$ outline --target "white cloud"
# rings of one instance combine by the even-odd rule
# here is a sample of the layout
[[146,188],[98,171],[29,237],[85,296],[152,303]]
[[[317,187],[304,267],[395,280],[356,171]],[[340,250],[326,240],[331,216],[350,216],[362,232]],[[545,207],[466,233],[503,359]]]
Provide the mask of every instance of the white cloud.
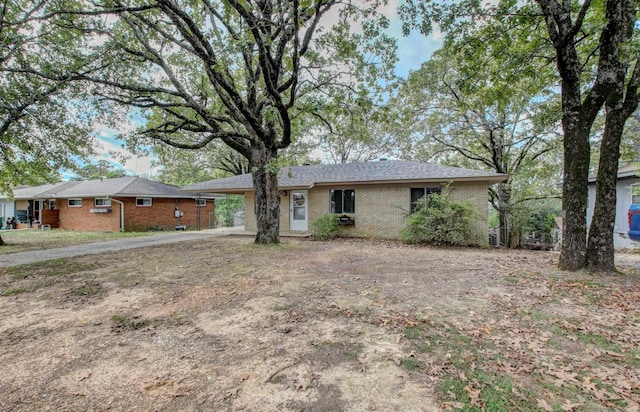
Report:
[[106,160],[115,166],[123,169],[132,174],[156,174],[159,168],[151,166],[154,159],[152,156],[144,156],[135,154],[122,145],[125,143],[116,137],[120,134],[135,130],[136,125],[132,122],[122,124],[118,131],[103,124],[98,124],[94,125],[94,129],[97,141],[94,147],[96,154],[90,161]]

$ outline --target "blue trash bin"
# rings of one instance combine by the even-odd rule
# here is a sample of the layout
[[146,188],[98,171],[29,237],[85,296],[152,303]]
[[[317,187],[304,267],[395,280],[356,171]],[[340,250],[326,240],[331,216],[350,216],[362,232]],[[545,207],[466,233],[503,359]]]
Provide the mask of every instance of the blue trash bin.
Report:
[[632,204],[629,209],[628,214],[629,230],[628,234],[630,238],[635,241],[640,241],[640,204]]

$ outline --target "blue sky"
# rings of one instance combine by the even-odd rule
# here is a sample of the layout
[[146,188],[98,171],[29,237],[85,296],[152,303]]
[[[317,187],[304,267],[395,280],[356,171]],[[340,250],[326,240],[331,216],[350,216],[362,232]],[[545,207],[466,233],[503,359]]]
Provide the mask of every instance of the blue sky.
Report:
[[[402,35],[401,23],[395,12],[398,0],[390,0],[388,4],[382,11],[391,21],[388,34],[396,38],[398,46],[398,62],[396,66],[396,75],[406,78],[410,70],[418,69],[422,63],[428,59],[432,53],[442,45],[439,31],[427,37],[415,32],[406,37]],[[97,125],[95,135],[100,146],[96,148],[98,155],[91,160],[95,162],[99,160],[107,160],[116,167],[125,169],[130,174],[152,174],[158,171],[151,166],[152,158],[135,156],[122,147],[123,142],[116,138],[117,134],[130,130],[135,124],[122,125],[122,130],[116,130],[105,126]],[[119,162],[122,156],[128,157],[127,161]]]

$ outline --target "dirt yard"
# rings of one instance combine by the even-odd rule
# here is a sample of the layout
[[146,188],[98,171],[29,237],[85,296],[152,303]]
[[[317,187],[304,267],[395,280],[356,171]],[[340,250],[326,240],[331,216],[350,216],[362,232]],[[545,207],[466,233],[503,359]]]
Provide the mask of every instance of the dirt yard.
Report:
[[207,240],[21,266],[0,271],[0,411],[66,410],[73,411],[352,411],[519,410],[563,411],[638,410],[640,399],[640,260],[633,256],[620,260],[624,275],[595,276],[585,273],[565,273],[555,270],[557,254],[523,251],[414,247],[398,243],[343,240],[333,242],[287,241],[279,246],[256,246],[247,238],[214,238]]

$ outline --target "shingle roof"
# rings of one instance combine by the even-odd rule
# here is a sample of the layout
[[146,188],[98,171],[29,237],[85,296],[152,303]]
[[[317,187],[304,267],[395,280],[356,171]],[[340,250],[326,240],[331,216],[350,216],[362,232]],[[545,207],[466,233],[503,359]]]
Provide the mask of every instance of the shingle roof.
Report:
[[81,183],[77,181],[70,181],[66,182],[62,182],[53,184],[48,184],[37,186],[29,186],[17,188],[13,190],[14,198],[19,199],[25,199],[40,198],[47,197],[53,194],[79,183]]
[[191,193],[182,191],[176,186],[138,177],[127,176],[127,177],[108,179],[101,179],[82,181],[72,181],[18,189],[14,190],[14,198],[19,199],[45,198],[104,197],[113,196],[128,197],[182,198],[187,197],[197,197],[197,193]]
[[[425,163],[395,160],[339,164],[298,166],[284,167],[279,174],[278,183],[280,189],[309,188],[317,185],[336,184],[361,184],[384,183],[452,181],[482,181],[492,183],[503,181],[508,177],[502,174]],[[253,189],[251,173],[227,178],[213,180],[185,186],[181,189],[190,191],[228,193],[239,192]]]
[[[637,164],[627,164],[620,166],[617,172],[617,179],[620,179],[639,176],[640,168]],[[590,175],[588,179],[590,183],[594,183],[597,178],[597,174],[592,174],[594,175]]]

